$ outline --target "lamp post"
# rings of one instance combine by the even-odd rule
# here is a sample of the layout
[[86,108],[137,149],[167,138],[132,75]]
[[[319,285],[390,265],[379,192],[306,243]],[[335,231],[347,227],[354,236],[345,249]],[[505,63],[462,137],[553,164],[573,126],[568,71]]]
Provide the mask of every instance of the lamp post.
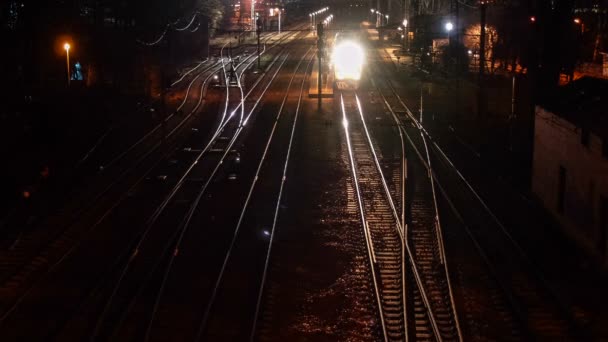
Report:
[[69,43],[66,42],[63,47],[66,52],[66,56],[67,78],[68,86],[70,86],[71,79],[70,74],[70,68],[69,55],[69,51],[71,47]]
[[406,19],[404,19],[402,23],[403,27],[404,34],[403,45],[404,50],[407,49],[408,41],[409,43],[408,30],[407,28],[408,24],[408,20]]
[[581,27],[581,36],[584,32],[584,24],[580,18],[576,18],[573,20],[576,25],[580,25]]
[[448,41],[447,58],[448,56],[447,61],[448,65],[450,64],[451,52],[451,39],[450,34],[453,29],[453,25],[450,21],[445,24],[445,28],[447,32]]
[[451,22],[447,22],[445,25],[445,28],[447,32],[448,38],[448,43],[450,43],[450,34],[454,27],[452,23]]
[[278,10],[278,31],[280,35],[281,32],[281,10],[280,8],[276,9]]

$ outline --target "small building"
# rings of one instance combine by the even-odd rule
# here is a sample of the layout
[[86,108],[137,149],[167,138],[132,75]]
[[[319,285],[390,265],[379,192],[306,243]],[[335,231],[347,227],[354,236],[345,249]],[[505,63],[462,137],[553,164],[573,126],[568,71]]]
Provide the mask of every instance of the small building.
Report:
[[558,89],[551,99],[536,107],[535,120],[532,190],[546,208],[562,226],[565,232],[593,255],[598,257],[604,264],[608,266],[608,80],[584,77]]

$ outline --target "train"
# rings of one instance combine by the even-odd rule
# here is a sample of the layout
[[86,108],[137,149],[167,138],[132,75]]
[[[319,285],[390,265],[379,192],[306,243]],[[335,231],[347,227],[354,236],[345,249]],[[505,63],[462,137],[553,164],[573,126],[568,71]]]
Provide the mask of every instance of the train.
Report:
[[334,88],[341,90],[354,90],[358,89],[362,74],[365,61],[365,54],[357,33],[344,33],[340,32],[335,36],[331,54],[331,67],[334,74]]

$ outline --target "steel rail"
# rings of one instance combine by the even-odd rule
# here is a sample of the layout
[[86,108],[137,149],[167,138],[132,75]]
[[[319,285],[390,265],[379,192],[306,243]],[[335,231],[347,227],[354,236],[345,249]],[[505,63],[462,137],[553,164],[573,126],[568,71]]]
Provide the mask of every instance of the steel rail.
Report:
[[[225,66],[223,56],[223,52],[225,48],[229,43],[225,43],[222,47],[220,51],[222,57],[219,62],[214,63],[200,72],[190,83],[182,102],[175,111],[174,111],[161,122],[128,148],[118,155],[113,158],[108,162],[103,164],[104,170],[107,169],[120,160],[128,153],[135,148],[164,125],[166,123],[178,112],[183,108],[187,101],[190,90],[194,82],[204,73],[213,69],[212,74],[214,74],[221,69],[224,69],[224,77],[225,75]],[[257,55],[251,54],[235,66],[237,68],[248,61],[253,57],[253,61],[248,64],[249,67],[258,57]],[[177,128],[185,123],[189,117],[188,117],[181,120],[171,132],[172,133],[167,135],[163,138],[166,138],[175,132]],[[263,49],[260,54],[261,57],[266,51],[266,44],[272,37],[272,35],[267,35],[263,44]],[[288,37],[286,37],[274,43],[271,47],[275,47]],[[212,69],[217,65],[222,64],[221,68]],[[228,88],[227,90],[226,101],[228,101]]]
[[[427,163],[427,171],[430,182],[435,215],[435,229],[441,264],[443,265],[447,283],[456,328],[460,342],[463,341],[463,337],[457,312],[450,277],[449,269],[447,264],[445,248],[443,236],[436,195],[435,186],[436,181],[432,167],[429,150],[423,133],[420,131],[421,136],[425,149]],[[392,115],[399,128],[406,136],[409,135],[405,131],[393,109],[380,89],[376,86],[379,94],[382,98],[385,105]],[[421,127],[421,123],[414,121],[419,127]],[[406,111],[411,114],[411,113],[407,107]],[[410,117],[415,119],[412,114]]]
[[171,84],[171,88],[172,87],[184,80],[184,78],[193,72],[210,59],[208,58],[206,58],[197,65],[186,72],[177,80]]
[[[105,317],[122,282],[128,271],[133,260],[137,255],[139,250],[146,238],[148,233],[159,216],[184,183],[185,179],[209,148],[215,141],[221,130],[219,127],[214,136],[200,153],[190,167],[184,174],[171,193],[161,204],[148,222],[144,231],[140,236],[134,248],[132,253],[118,279],[102,313],[97,321],[96,327],[92,339],[96,338]],[[235,132],[226,150],[208,178],[198,196],[199,201],[202,195],[222,164],[223,161],[243,129],[243,126],[239,126]],[[263,91],[263,95],[270,86],[281,68],[286,59],[279,65],[271,80],[266,86]],[[255,110],[262,98],[262,94],[251,109],[251,113]],[[269,67],[273,65],[279,57],[278,55]],[[192,206],[189,215],[191,218],[193,211]]]
[[[182,230],[178,228],[171,236],[164,248],[160,258],[157,261],[140,286],[137,292],[131,299],[126,310],[123,311],[118,323],[115,328],[115,332],[122,325],[127,315],[131,310],[134,304],[136,299],[144,289],[144,285],[148,283],[153,273],[158,267],[162,261],[165,254],[173,244],[176,238],[180,237],[180,242],[183,235],[178,233]],[[226,157],[227,153],[225,151],[213,172],[206,182],[196,199],[195,202],[198,203],[202,197],[206,189]],[[196,207],[196,204],[192,204],[189,211],[178,227],[187,227]],[[212,139],[212,143],[208,146],[212,145],[215,141],[214,141],[224,128],[223,126],[217,128],[216,133]],[[236,141],[236,137],[233,136],[227,148],[226,146],[226,151],[230,151],[231,148]],[[279,58],[279,56],[277,56],[268,67],[267,69],[271,68]],[[176,257],[179,249],[179,248],[173,250]],[[257,86],[258,82],[253,86]],[[265,92],[268,87],[263,91]],[[223,123],[227,124],[227,121]]]
[[[159,158],[127,189],[102,215],[95,223],[88,228],[86,234],[89,234],[95,230],[129,195],[149,174],[165,157],[169,155],[173,151],[168,151]],[[121,173],[112,183],[96,196],[93,202],[95,203],[100,199],[116,184],[151,154],[157,148],[163,143],[158,141],[148,152],[138,158],[132,166]],[[0,317],[0,325],[17,309],[25,298],[39,282],[35,282],[27,288]],[[73,245],[54,263],[48,268],[42,277],[46,277],[55,271],[82,243],[82,238]],[[203,96],[201,96],[195,108],[190,114],[191,116],[204,102]],[[201,86],[201,94],[206,89],[205,85],[213,74],[209,74],[206,78]],[[272,45],[272,49],[284,40],[280,40]],[[266,47],[264,44],[264,51],[266,51]],[[246,58],[241,64],[247,60]],[[64,234],[65,230],[60,235]]]
[[[200,72],[190,83],[187,89],[186,94],[180,106],[168,116],[146,133],[143,136],[130,146],[114,157],[107,162],[103,163],[101,172],[106,170],[122,159],[130,152],[145,141],[149,137],[163,127],[170,119],[174,117],[177,112],[183,107],[188,99],[188,96],[191,88],[195,81],[205,72],[210,70],[219,63],[219,62],[212,65],[208,68]],[[181,121],[178,125],[179,127],[183,123],[188,120],[190,116],[187,116],[181,120]]]
[[348,121],[345,108],[343,94],[340,94],[340,98],[343,120],[344,133],[346,138],[353,179],[357,196],[361,221],[364,228],[364,232],[368,255],[368,259],[370,266],[374,289],[382,331],[384,341],[388,342],[388,334],[385,322],[381,297],[376,276],[375,267],[375,261],[372,255],[371,237],[369,235],[369,230],[366,221],[365,212],[363,206],[363,201],[360,190],[358,176],[353,154],[349,131],[348,130]]
[[[186,221],[182,228],[177,242],[175,248],[175,252],[170,259],[167,267],[164,272],[163,279],[155,300],[155,304],[152,311],[152,314],[146,329],[145,341],[149,340],[153,323],[163,294],[166,282],[172,269],[173,262],[177,256],[184,237],[190,227],[189,223],[194,211],[199,204],[202,196],[197,196],[196,200],[192,203],[190,212],[188,213]],[[244,206],[245,209],[248,203],[258,178],[259,172],[266,157],[267,152],[274,136],[276,126],[287,98],[287,96],[285,96],[267,142],[264,152],[262,156],[252,184]],[[241,221],[244,211],[244,208],[243,210],[235,231],[233,240],[229,248],[228,256],[229,255],[239,230]],[[289,83],[288,87],[288,91],[297,71],[297,68]],[[222,275],[226,262],[225,262],[221,270]],[[299,68],[300,63],[298,65]]]
[[[268,250],[266,257],[262,279],[255,310],[254,319],[252,325],[250,337],[250,341],[253,341],[257,325],[260,308],[268,270],[271,253],[271,250],[274,239],[280,206],[285,182],[287,178],[287,173],[293,142],[293,140],[298,119],[307,76],[306,76],[314,58],[314,56],[308,63],[305,69],[305,73],[300,88],[298,100],[295,112],[295,116],[290,135],[286,158],[283,170],[280,189],[276,203]],[[290,80],[290,86],[288,86],[286,96],[281,106],[281,110],[285,103],[291,83]],[[296,67],[296,72],[303,59],[310,51],[313,48],[310,48]],[[273,134],[278,122],[278,118],[273,127]],[[265,155],[267,150],[265,150],[264,155]]]
[[[185,182],[186,178],[209,149],[216,139],[221,131],[219,127],[210,140],[184,173],[169,194],[157,208],[147,221],[145,229],[136,240],[135,246],[132,249],[131,255],[124,267],[103,310],[98,319],[96,324],[92,339],[96,337],[101,327],[102,322],[111,306],[113,301],[122,282],[129,270],[133,260],[137,255],[141,246],[146,239],[153,225],[164,210]],[[242,129],[240,126],[235,133],[231,142],[230,147],[232,145],[240,133]],[[214,170],[213,176],[221,164],[220,162]],[[222,157],[222,161],[229,150],[228,148]],[[206,184],[208,184],[212,177],[209,178]],[[270,82],[264,91],[268,89]],[[260,98],[256,104],[259,103]]]
[[397,229],[401,236],[402,246],[406,250],[412,265],[413,274],[420,292],[421,297],[428,312],[429,321],[438,341],[442,342],[442,337],[436,321],[432,306],[431,305],[422,282],[414,256],[408,243],[403,233],[403,229],[400,225],[399,220],[399,216],[392,201],[392,197],[387,185],[372,142],[363,116],[362,110],[360,106],[360,102],[357,96],[357,101],[359,110],[370,148],[374,157],[374,161],[377,169],[381,176],[386,197],[391,205],[392,212],[398,226]]
[[276,128],[289,94],[289,90],[297,73],[301,63],[309,53],[310,48],[305,55],[300,60],[290,79],[285,95],[282,101],[269,138],[266,143],[265,148],[257,168],[246,198],[241,210],[232,238],[224,256],[223,261],[208,302],[203,313],[197,332],[197,336],[195,340],[200,340],[200,339],[206,328],[217,294],[222,283],[225,270],[227,266],[239,233],[241,225],[257,182],[259,178],[259,174],[263,165],[275,132]]
[[413,148],[419,160],[420,160],[427,172],[434,174],[434,178],[441,193],[448,203],[454,214],[461,223],[467,235],[475,247],[486,266],[498,285],[503,291],[513,310],[517,313],[519,317],[525,317],[525,315],[522,308],[520,308],[510,291],[503,283],[492,265],[492,263],[487,255],[473,234],[469,226],[465,221],[459,210],[456,207],[445,189],[442,185],[440,181],[436,179],[435,173],[429,166],[426,159],[419,150],[409,135],[405,130],[401,121],[388,103],[384,97],[385,104],[394,116],[397,124],[404,133],[408,141]]
[[[373,156],[375,166],[380,175],[381,180],[385,194],[389,203],[394,217],[397,223],[397,228],[400,238],[402,254],[401,258],[402,277],[401,281],[402,285],[402,298],[403,304],[404,334],[407,340],[407,328],[406,303],[406,290],[405,286],[406,280],[406,264],[405,253],[407,246],[404,228],[402,219],[404,215],[402,209],[402,216],[399,217],[381,166],[364,117],[360,100],[357,94],[355,92],[355,97],[359,114],[364,130],[368,144]],[[402,146],[402,163],[405,152],[402,138],[400,134]],[[402,192],[404,189],[404,184],[402,181]],[[401,203],[403,208],[405,203]],[[368,226],[368,234],[369,232],[369,224]]]
[[[533,262],[521,246],[510,233],[502,222],[498,218],[470,183],[444,152],[424,126],[417,121],[396,91],[390,80],[387,80],[387,83],[399,101],[401,105],[405,108],[408,115],[416,124],[419,129],[432,143],[435,148],[453,171],[471,193],[482,206],[484,210],[496,224],[507,238],[524,262],[536,272],[532,272],[534,277],[539,281],[558,306],[561,312],[574,326],[572,327],[578,335],[584,335],[576,320],[568,309],[568,305],[564,303],[553,287],[550,284],[534,261]],[[477,239],[471,231],[469,236],[473,239]],[[444,197],[448,198],[447,192],[443,189]],[[471,228],[465,224],[467,231]],[[478,245],[478,241],[474,240],[475,244]],[[520,310],[522,314],[524,310]],[[512,305],[516,305],[514,302]]]
[[[127,198],[128,198],[130,193],[135,189],[164,158],[173,152],[169,151],[164,154],[145,171],[142,176],[137,179],[112,205],[111,207],[106,210],[98,220],[86,230],[86,234],[89,234],[95,230],[113,211],[117,207]],[[48,268],[43,277],[53,273],[81,244],[84,240],[79,240],[71,247],[52,265]],[[10,308],[6,310],[0,318],[0,326],[20,304],[26,296],[27,296],[37,283],[34,283],[12,304]],[[131,168],[122,173],[112,185],[116,184],[121,179],[133,169]],[[146,154],[138,159],[134,165],[134,167],[147,158],[149,154]],[[102,197],[109,190],[109,186],[105,191],[96,197],[95,201]],[[151,150],[159,147],[155,145]],[[160,142],[156,144],[160,146]]]

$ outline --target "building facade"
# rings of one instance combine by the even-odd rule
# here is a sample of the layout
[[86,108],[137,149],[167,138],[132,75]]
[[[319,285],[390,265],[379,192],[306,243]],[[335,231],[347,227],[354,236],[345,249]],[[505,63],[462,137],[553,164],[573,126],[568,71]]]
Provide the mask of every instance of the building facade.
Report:
[[[546,208],[562,226],[566,234],[574,239],[593,255],[598,257],[604,265],[608,267],[608,141],[606,131],[608,115],[603,104],[606,100],[595,96],[593,91],[588,91],[586,87],[596,87],[596,82],[583,79],[583,83],[570,87],[576,98],[562,95],[561,102],[570,103],[567,107],[557,104],[552,108],[537,105],[535,117],[534,152],[532,183],[532,190]],[[587,108],[597,111],[593,113],[580,113]],[[603,83],[601,88],[607,85]]]

